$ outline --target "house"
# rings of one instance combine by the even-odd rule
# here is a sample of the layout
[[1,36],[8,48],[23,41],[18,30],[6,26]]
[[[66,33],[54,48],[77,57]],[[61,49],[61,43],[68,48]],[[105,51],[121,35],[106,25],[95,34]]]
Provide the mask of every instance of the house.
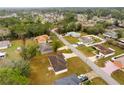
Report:
[[5,57],[6,53],[7,52],[0,52],[0,59]]
[[99,52],[98,57],[108,57],[114,55],[115,53],[113,49],[104,47],[105,46],[98,44],[100,45],[94,45],[95,49],[97,49]]
[[46,43],[49,38],[49,36],[47,35],[40,35],[42,36],[38,36],[33,40],[35,40],[39,43],[37,44]]
[[77,76],[76,74],[72,74],[72,75],[65,77],[55,81],[55,85],[80,85],[81,81]]
[[121,68],[124,68],[124,54],[120,54],[122,55],[119,55],[115,57],[112,58],[113,63],[116,65]]
[[92,44],[94,40],[93,41],[92,37],[88,36],[84,36],[79,39],[82,43],[83,41],[83,44],[87,45]]
[[52,46],[51,46],[47,43],[43,43],[41,44],[40,45],[40,52],[43,54],[45,54],[53,52]]
[[122,43],[124,43],[124,38],[121,38],[118,40]]
[[51,66],[52,66],[53,70],[55,73],[55,75],[57,75],[68,71],[67,67],[67,63],[64,58],[64,56],[60,53],[58,53],[58,54],[50,56],[48,56],[49,61]]
[[10,41],[6,41],[8,40],[4,41],[0,41],[0,49],[5,49],[11,46],[11,45]]
[[80,37],[82,35],[80,33],[74,32],[69,32],[64,36],[69,36],[76,37]]
[[118,37],[117,33],[114,31],[108,31],[103,34],[105,37],[116,39],[118,38]]

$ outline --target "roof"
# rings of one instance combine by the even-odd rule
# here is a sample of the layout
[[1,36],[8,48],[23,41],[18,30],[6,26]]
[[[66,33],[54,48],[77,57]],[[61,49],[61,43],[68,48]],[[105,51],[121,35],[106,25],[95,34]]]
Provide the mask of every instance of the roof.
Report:
[[58,55],[48,56],[48,57],[51,64],[55,72],[56,72],[63,70],[68,68],[66,66],[67,62],[65,60],[63,55],[61,54],[56,54]]
[[92,43],[93,41],[92,37],[87,37],[89,36],[85,37],[87,36],[83,37],[81,37],[80,40],[84,43]]
[[105,55],[113,53],[114,51],[101,45],[95,45],[95,48],[101,52],[101,53]]
[[104,35],[112,38],[117,38],[118,37],[116,32],[114,31],[108,31],[104,33]]
[[69,32],[65,35],[68,36],[79,37],[80,37],[81,34],[76,32]]
[[0,52],[0,57],[3,56],[7,55],[6,54],[6,52]]
[[6,47],[10,45],[10,41],[0,41],[0,47]]
[[42,43],[44,44],[40,44],[40,49],[41,53],[49,53],[53,51],[52,46],[51,46],[47,43]]
[[60,79],[55,81],[55,85],[79,85],[81,83],[80,79],[75,75],[77,74],[73,74],[73,75],[66,77]]
[[48,35],[40,35],[42,36],[37,36],[35,39],[35,41],[36,39],[39,44],[45,42],[43,41],[47,41],[49,37]]

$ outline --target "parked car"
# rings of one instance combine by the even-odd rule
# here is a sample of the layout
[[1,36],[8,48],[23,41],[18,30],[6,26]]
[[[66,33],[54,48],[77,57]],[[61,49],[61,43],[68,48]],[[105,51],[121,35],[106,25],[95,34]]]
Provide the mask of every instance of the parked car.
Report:
[[88,77],[82,74],[77,77],[82,81],[80,82],[83,82],[88,80]]

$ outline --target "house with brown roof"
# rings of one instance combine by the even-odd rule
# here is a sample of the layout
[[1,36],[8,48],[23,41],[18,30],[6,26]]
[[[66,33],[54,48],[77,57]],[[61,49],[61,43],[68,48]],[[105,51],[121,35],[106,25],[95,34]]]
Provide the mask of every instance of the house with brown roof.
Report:
[[47,35],[40,35],[42,36],[38,36],[34,39],[39,43],[37,44],[46,43],[49,38],[49,36]]
[[99,55],[97,56],[102,57],[108,57],[114,55],[115,53],[113,49],[104,47],[105,46],[98,44],[100,45],[94,45],[94,48],[99,51]]
[[49,61],[51,66],[52,66],[53,70],[55,73],[55,75],[57,75],[68,71],[67,66],[67,62],[65,60],[63,55],[59,53],[58,54],[50,56],[48,56]]

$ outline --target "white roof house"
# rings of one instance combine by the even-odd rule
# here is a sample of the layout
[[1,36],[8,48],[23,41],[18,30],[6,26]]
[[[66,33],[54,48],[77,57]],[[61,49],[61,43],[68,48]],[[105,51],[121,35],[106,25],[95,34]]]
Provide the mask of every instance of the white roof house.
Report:
[[0,58],[3,58],[6,54],[6,52],[0,52]]
[[82,35],[80,33],[76,32],[69,32],[64,36],[69,36],[76,37],[80,37]]
[[11,45],[10,41],[0,41],[0,49],[5,49],[9,47],[10,45],[11,47]]
[[114,38],[114,39],[118,38],[118,36],[116,32],[114,31],[108,31],[103,34],[103,35],[110,38]]

